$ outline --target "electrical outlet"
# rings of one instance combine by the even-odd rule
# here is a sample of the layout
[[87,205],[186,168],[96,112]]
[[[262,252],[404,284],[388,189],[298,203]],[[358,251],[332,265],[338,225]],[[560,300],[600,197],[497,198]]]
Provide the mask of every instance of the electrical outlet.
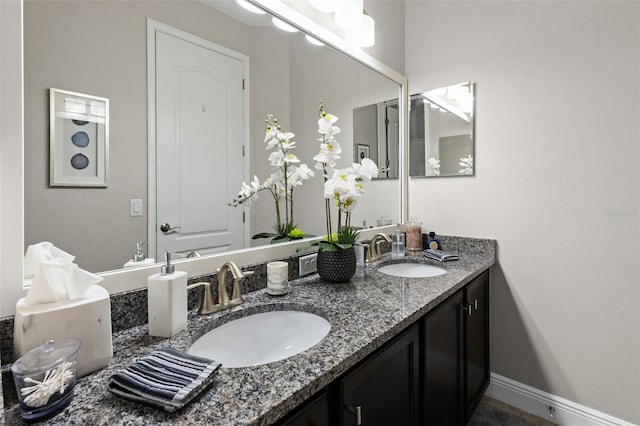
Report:
[[313,273],[317,271],[317,253],[313,253],[308,255],[299,257],[299,276],[302,276]]

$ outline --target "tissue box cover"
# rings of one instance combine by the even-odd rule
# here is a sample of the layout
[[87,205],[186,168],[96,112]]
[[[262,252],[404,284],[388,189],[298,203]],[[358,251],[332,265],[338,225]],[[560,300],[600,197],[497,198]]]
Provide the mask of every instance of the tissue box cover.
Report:
[[87,291],[82,299],[76,300],[41,304],[28,307],[24,307],[24,298],[17,301],[14,329],[14,355],[15,359],[49,340],[56,340],[74,336],[81,340],[81,346],[78,355],[78,366],[77,370],[78,378],[109,365],[113,355],[110,300],[107,290],[97,285],[92,285]]

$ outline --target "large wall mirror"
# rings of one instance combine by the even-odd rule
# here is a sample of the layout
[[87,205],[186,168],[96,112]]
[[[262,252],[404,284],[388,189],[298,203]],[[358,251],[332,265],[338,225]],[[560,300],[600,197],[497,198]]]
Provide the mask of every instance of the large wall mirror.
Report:
[[[95,272],[120,269],[133,255],[138,241],[152,241],[163,220],[156,216],[155,196],[166,189],[149,184],[161,165],[151,162],[154,147],[149,138],[158,128],[148,124],[149,79],[147,61],[147,24],[149,19],[237,53],[249,59],[245,77],[248,93],[242,135],[236,143],[245,145],[245,156],[234,162],[215,157],[205,162],[214,172],[221,168],[242,169],[241,180],[249,180],[255,175],[264,180],[271,172],[263,144],[266,114],[275,114],[285,129],[296,134],[297,156],[311,168],[318,148],[317,135],[318,101],[323,100],[326,110],[339,117],[344,167],[352,161],[350,153],[357,150],[357,144],[375,146],[378,140],[354,141],[354,108],[393,99],[397,107],[402,85],[398,81],[333,48],[310,43],[302,32],[286,32],[274,27],[270,15],[252,14],[239,7],[235,1],[92,1],[24,0],[24,69],[25,245],[47,240],[75,256],[80,268]],[[107,98],[110,102],[110,125],[109,180],[107,188],[52,188],[48,181],[49,131],[48,91],[51,87]],[[393,179],[372,181],[352,217],[352,223],[368,226],[384,215],[397,223],[401,221],[401,183]],[[322,190],[322,177],[317,175],[296,192],[295,208],[296,222],[306,233],[319,234],[324,230]],[[262,232],[270,232],[274,221],[274,204],[265,193],[247,210],[240,245],[224,247],[233,250],[251,247],[256,244],[249,236]],[[204,192],[228,179],[228,173],[214,178],[215,174],[198,175],[182,185]],[[225,215],[243,215],[243,208],[229,208],[225,205],[238,193],[240,186],[230,185],[220,201],[224,205],[210,212],[216,220]],[[130,200],[142,200],[142,215],[130,215]],[[217,248],[183,247],[182,252],[215,253]],[[391,150],[398,156],[400,151],[398,137]]]
[[411,95],[410,100],[410,112],[409,117],[410,123],[409,172],[411,177],[466,176],[474,174],[474,157],[475,141],[474,137],[475,97],[475,85],[472,81]]

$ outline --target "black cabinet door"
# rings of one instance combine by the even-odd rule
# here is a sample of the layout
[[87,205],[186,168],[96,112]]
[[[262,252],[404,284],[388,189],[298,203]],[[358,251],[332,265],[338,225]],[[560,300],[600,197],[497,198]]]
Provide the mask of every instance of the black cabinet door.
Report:
[[424,424],[438,426],[456,426],[462,424],[462,414],[461,410],[462,398],[462,323],[461,319],[462,311],[463,294],[460,290],[444,302],[427,316],[424,322],[423,357],[424,380],[423,395],[424,404],[423,409]]
[[281,426],[329,426],[329,411],[326,391],[323,391],[312,398],[301,407],[296,410],[285,419],[277,423]]
[[354,370],[339,380],[341,411],[341,424],[345,426],[363,425],[368,426],[412,426],[418,424],[419,360],[419,327],[416,323],[362,363]]
[[464,290],[467,309],[464,316],[464,394],[465,424],[469,421],[490,381],[489,349],[489,275],[487,271],[470,283]]

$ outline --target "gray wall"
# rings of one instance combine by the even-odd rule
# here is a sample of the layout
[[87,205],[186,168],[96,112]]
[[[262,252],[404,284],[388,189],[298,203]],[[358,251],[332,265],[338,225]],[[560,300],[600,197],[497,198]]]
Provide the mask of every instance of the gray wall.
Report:
[[499,265],[492,272],[492,371],[501,375],[636,424],[640,423],[640,309],[640,224],[639,130],[640,104],[640,3],[613,1],[570,2],[408,1],[406,5],[406,70],[412,93],[472,79],[477,83],[476,176],[471,178],[414,180],[410,186],[410,213],[421,215],[427,227],[441,233],[496,238],[499,245]]

